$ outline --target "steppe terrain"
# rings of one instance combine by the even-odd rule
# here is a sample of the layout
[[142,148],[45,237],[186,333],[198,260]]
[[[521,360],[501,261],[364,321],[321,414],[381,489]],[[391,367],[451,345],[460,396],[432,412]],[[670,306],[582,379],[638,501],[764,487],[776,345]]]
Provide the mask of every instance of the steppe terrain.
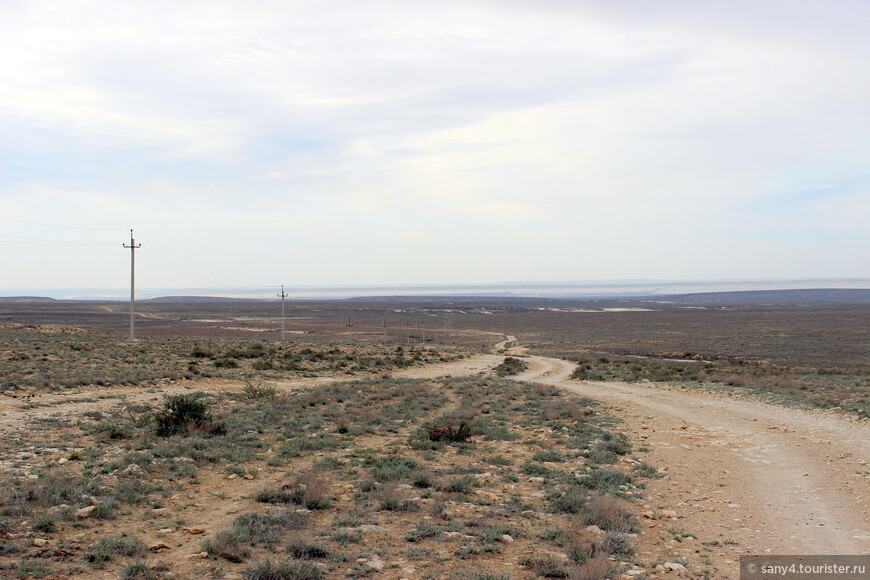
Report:
[[[684,577],[737,578],[739,555],[773,553],[867,553],[870,548],[870,427],[868,423],[868,308],[865,304],[717,305],[704,310],[674,306],[469,300],[463,303],[297,303],[288,310],[286,341],[280,343],[280,321],[262,304],[153,303],[142,308],[139,342],[126,342],[122,304],[0,304],[0,410],[3,420],[0,566],[9,577],[197,578],[201,577],[298,578],[651,578]],[[204,415],[172,423],[179,404]],[[270,576],[266,562],[285,563],[284,575]]]

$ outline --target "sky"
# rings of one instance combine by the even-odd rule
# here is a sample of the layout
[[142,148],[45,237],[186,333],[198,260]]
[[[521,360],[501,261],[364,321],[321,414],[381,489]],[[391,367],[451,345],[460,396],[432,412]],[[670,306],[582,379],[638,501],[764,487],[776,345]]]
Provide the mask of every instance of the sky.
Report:
[[870,278],[870,34],[870,3],[862,1],[775,1],[469,0],[165,1],[0,0],[0,288],[122,288],[129,284],[129,229],[135,229],[137,287],[188,287],[493,283],[504,281]]

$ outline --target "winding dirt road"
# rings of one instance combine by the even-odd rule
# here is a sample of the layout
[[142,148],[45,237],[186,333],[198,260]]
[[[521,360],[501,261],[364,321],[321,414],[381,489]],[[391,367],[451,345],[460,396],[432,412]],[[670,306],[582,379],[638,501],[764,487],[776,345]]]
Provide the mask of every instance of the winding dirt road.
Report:
[[[647,496],[656,508],[675,510],[678,519],[663,527],[679,527],[709,543],[722,542],[718,554],[723,568],[738,576],[736,557],[739,553],[766,554],[870,554],[870,424],[831,413],[800,410],[675,387],[630,384],[570,381],[573,363],[541,357],[529,357],[530,370],[515,378],[554,385],[613,405],[637,444],[650,447],[650,464],[667,467],[668,477],[651,483]],[[690,542],[678,542],[676,553],[695,551]],[[655,528],[658,522],[651,520],[646,523]]]
[[[738,560],[739,554],[870,554],[870,423],[827,412],[805,411],[674,386],[570,381],[573,362],[530,355],[528,371],[512,378],[557,386],[611,405],[637,447],[649,448],[648,463],[666,469],[666,476],[650,482],[644,503],[637,505],[646,527],[639,543],[648,557],[663,556],[690,561],[706,558],[705,564],[719,571],[717,577],[739,578]],[[436,369],[442,375],[468,374],[500,363],[504,354],[522,355],[513,336],[495,346],[502,356],[487,355]],[[422,369],[410,369],[406,376],[420,376]],[[437,376],[435,368],[425,370],[428,376]]]

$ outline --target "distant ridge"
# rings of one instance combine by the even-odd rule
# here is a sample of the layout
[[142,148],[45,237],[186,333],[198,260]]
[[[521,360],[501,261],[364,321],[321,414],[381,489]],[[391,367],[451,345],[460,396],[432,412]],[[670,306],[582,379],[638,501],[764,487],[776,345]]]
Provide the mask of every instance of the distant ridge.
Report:
[[754,290],[727,292],[696,293],[657,297],[664,301],[669,300],[681,303],[704,304],[762,304],[766,303],[779,304],[835,303],[839,304],[848,303],[870,303],[870,290],[866,289],[832,289],[766,290]]
[[0,297],[0,303],[22,304],[37,303],[47,303],[56,302],[57,300],[49,297],[29,296],[15,296],[11,297]]
[[188,302],[206,302],[210,303],[215,302],[246,302],[267,300],[267,298],[226,297],[206,296],[166,296],[137,300],[140,302],[165,303]]

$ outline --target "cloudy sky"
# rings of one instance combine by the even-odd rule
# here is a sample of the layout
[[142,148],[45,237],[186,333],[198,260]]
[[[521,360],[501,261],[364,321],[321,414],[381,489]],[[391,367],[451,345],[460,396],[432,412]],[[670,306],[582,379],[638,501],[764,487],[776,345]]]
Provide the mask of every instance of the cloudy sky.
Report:
[[472,0],[160,1],[0,0],[0,288],[125,287],[129,274],[129,227],[137,231],[137,283],[142,286],[386,284],[569,280],[870,277],[870,34],[870,2],[855,1],[664,1]]

